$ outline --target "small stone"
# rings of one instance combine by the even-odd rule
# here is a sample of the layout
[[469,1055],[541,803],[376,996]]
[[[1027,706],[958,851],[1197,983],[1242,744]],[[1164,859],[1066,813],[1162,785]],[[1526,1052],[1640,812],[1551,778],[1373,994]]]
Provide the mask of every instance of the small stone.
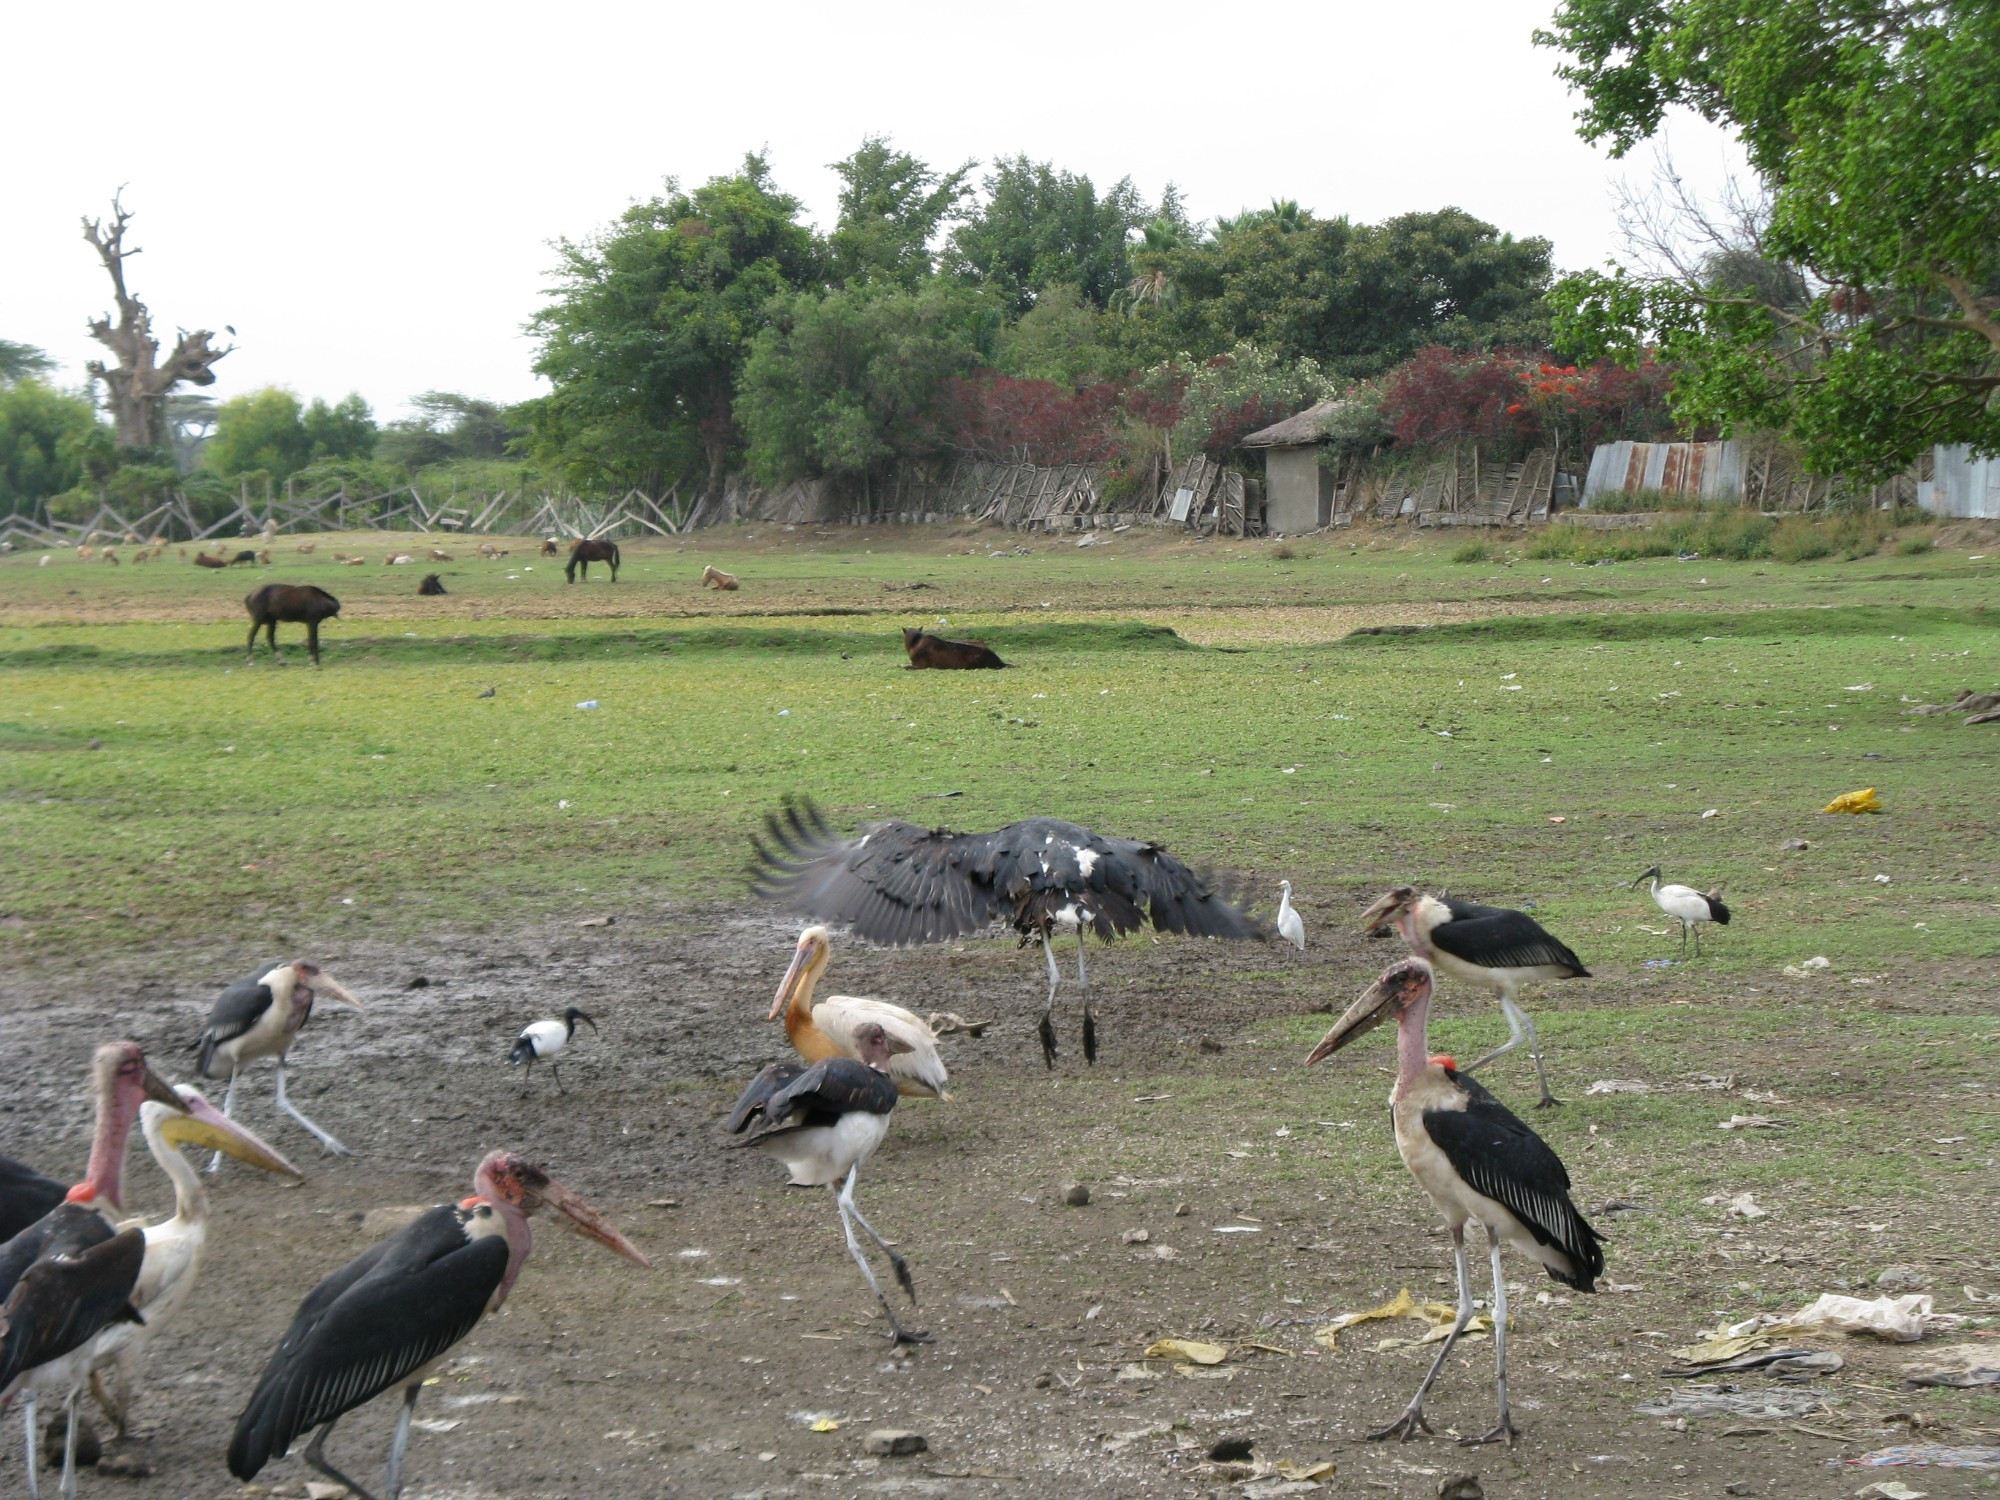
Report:
[[1217,1463],[1215,1471],[1216,1477],[1230,1483],[1239,1483],[1254,1478],[1257,1471],[1253,1463],[1243,1462]]
[[362,1219],[361,1232],[371,1239],[383,1238],[404,1228],[429,1211],[430,1205],[402,1205],[381,1207],[367,1211]]
[[91,751],[96,751],[101,749],[103,743],[101,739],[93,738],[87,743],[87,749]]
[[1173,1211],[1175,1217],[1186,1217],[1190,1215],[1191,1211],[1191,1207],[1187,1202],[1182,1202],[1177,1204]]
[[1440,1481],[1438,1492],[1439,1500],[1484,1500],[1484,1493],[1479,1477],[1475,1474],[1460,1474],[1447,1477]]
[[1128,1245],[1143,1245],[1150,1241],[1150,1232],[1143,1228],[1135,1228],[1124,1232],[1121,1237],[1121,1242]]
[[929,1447],[926,1436],[913,1431],[894,1429],[877,1429],[868,1433],[864,1440],[864,1452],[871,1456],[882,1457],[908,1456],[928,1451]]
[[1087,1185],[1078,1182],[1064,1184],[1061,1190],[1062,1201],[1068,1206],[1079,1207],[1087,1205],[1090,1201],[1090,1191]]
[[1054,1382],[1052,1372],[1044,1370],[1036,1375],[1031,1382],[1032,1387],[1036,1389],[1047,1389],[1053,1386]]
[[1803,839],[1793,838],[1783,842],[1780,849],[1790,852],[1804,851],[1810,848],[1809,842]]
[[1253,1441],[1245,1437],[1225,1437],[1217,1440],[1210,1447],[1206,1456],[1212,1461],[1223,1463],[1233,1463],[1247,1461],[1252,1457]]
[[1735,1482],[1724,1486],[1724,1492],[1729,1495],[1744,1496],[1755,1494],[1754,1486],[1747,1482]]
[[95,1466],[97,1474],[133,1479],[149,1478],[154,1472],[152,1466],[129,1454],[116,1454],[101,1458]]
[[1907,1265],[1898,1264],[1888,1266],[1875,1279],[1875,1286],[1884,1292],[1894,1294],[1923,1291],[1930,1285],[1930,1277],[1919,1268]]
[[346,1486],[335,1483],[308,1481],[303,1488],[307,1500],[346,1500],[352,1493]]
[[1199,1050],[1204,1053],[1211,1054],[1221,1054],[1225,1049],[1224,1044],[1211,1037],[1203,1036],[1199,1042]]

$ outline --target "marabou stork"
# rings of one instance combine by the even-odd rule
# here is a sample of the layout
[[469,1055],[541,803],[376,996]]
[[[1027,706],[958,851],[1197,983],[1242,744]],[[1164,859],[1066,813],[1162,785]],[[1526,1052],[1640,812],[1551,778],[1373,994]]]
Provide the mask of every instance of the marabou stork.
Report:
[[[356,997],[313,962],[300,960],[281,964],[229,986],[214,1003],[199,1042],[199,1076],[215,1078],[214,1063],[219,1057],[229,1064],[229,1080],[221,1113],[231,1117],[240,1067],[248,1061],[273,1055],[277,1058],[276,1103],[306,1129],[330,1152],[344,1156],[353,1154],[336,1138],[313,1122],[289,1102],[286,1091],[286,1056],[321,995],[360,1011],[363,1007]],[[211,1172],[220,1164],[219,1152],[208,1164]]]
[[559,1065],[555,1060],[573,1038],[576,1022],[582,1020],[596,1033],[595,1021],[578,1007],[569,1006],[561,1019],[545,1019],[526,1026],[517,1036],[509,1054],[509,1064],[525,1064],[524,1093],[535,1061],[546,1061],[561,1093],[567,1093],[560,1081]]
[[[63,1403],[68,1422],[62,1493],[73,1497],[77,1399],[100,1358],[101,1339],[117,1325],[140,1322],[148,1292],[142,1281],[149,1260],[146,1228],[136,1220],[116,1225],[111,1219],[122,1207],[123,1161],[132,1123],[142,1109],[187,1118],[192,1107],[153,1073],[136,1043],[120,1042],[101,1045],[93,1061],[99,1101],[96,1132],[85,1180],[70,1190],[65,1202],[0,1248],[0,1407],[21,1396],[27,1433],[28,1489],[35,1495],[36,1405],[39,1394],[54,1393]],[[242,1138],[268,1151],[245,1131]]]
[[[149,1098],[141,1107],[141,1127],[153,1157],[175,1187],[175,1214],[159,1223],[144,1225],[144,1259],[130,1301],[144,1322],[116,1322],[97,1337],[91,1356],[93,1390],[123,1437],[127,1431],[132,1376],[156,1332],[181,1310],[199,1274],[207,1242],[209,1202],[198,1175],[180,1152],[182,1144],[218,1150],[252,1166],[296,1182],[303,1177],[297,1168],[245,1127],[223,1115],[193,1087],[176,1086],[183,1103],[179,1111]],[[112,1370],[115,1395],[107,1393],[98,1375],[107,1366]]]
[[1529,980],[1589,977],[1589,972],[1575,953],[1523,912],[1423,894],[1406,885],[1390,890],[1363,914],[1361,925],[1373,931],[1393,922],[1414,954],[1432,962],[1445,973],[1497,991],[1511,1038],[1463,1069],[1467,1074],[1517,1047],[1526,1035],[1541,1089],[1538,1109],[1559,1104],[1550,1091],[1535,1026],[1514,998],[1521,985]]
[[808,1064],[839,1057],[862,1060],[857,1040],[861,1029],[872,1022],[906,1046],[889,1058],[886,1071],[901,1095],[947,1099],[948,1074],[932,1027],[907,1009],[879,999],[836,995],[814,1002],[814,990],[829,961],[831,938],[827,926],[808,926],[798,939],[793,959],[778,989],[767,1020],[783,1019],[792,1046]]
[[1681,923],[1682,955],[1686,955],[1689,933],[1693,932],[1695,956],[1700,957],[1699,928],[1702,923],[1713,922],[1719,925],[1729,925],[1732,913],[1720,897],[1720,887],[1705,894],[1685,885],[1661,883],[1662,869],[1656,863],[1632,882],[1632,889],[1649,880],[1652,897],[1661,910]]
[[63,1202],[68,1191],[67,1186],[18,1161],[0,1155],[0,1244],[9,1240]]
[[1464,1227],[1475,1220],[1487,1231],[1494,1292],[1492,1309],[1499,1416],[1494,1429],[1466,1443],[1515,1440],[1507,1391],[1507,1299],[1501,1259],[1502,1244],[1541,1263],[1555,1281],[1591,1293],[1604,1266],[1601,1238],[1571,1201],[1568,1172],[1546,1143],[1489,1092],[1446,1059],[1429,1057],[1425,1026],[1435,978],[1430,963],[1418,955],[1391,965],[1368,991],[1352,1005],[1305,1060],[1310,1067],[1393,1015],[1398,1023],[1398,1073],[1391,1095],[1392,1120],[1399,1152],[1414,1178],[1442,1213],[1453,1239],[1458,1287],[1457,1316],[1451,1331],[1405,1411],[1393,1422],[1368,1434],[1373,1440],[1431,1431],[1422,1414],[1423,1402],[1453,1346],[1474,1315]]
[[529,1215],[544,1207],[556,1211],[570,1228],[644,1267],[649,1262],[603,1216],[541,1168],[507,1151],[494,1151],[476,1169],[472,1197],[432,1209],[323,1280],[304,1300],[237,1422],[227,1457],[230,1473],[247,1482],[306,1431],[319,1428],[301,1455],[310,1466],[368,1500],[368,1492],[328,1463],[322,1447],[339,1418],[386,1391],[400,1389],[404,1398],[388,1460],[382,1500],[396,1500],[414,1405],[428,1372],[506,1298],[532,1249]]
[[786,1164],[791,1185],[826,1185],[832,1191],[850,1252],[887,1315],[895,1344],[929,1342],[929,1334],[903,1329],[882,1290],[854,1233],[856,1222],[889,1258],[898,1282],[915,1305],[914,1285],[905,1259],[872,1228],[853,1200],[858,1170],[885,1137],[899,1093],[887,1070],[892,1057],[909,1049],[876,1022],[868,1022],[855,1034],[861,1060],[835,1056],[804,1068],[789,1063],[769,1063],[744,1090],[725,1125],[738,1138],[727,1145],[761,1149]]
[[1281,880],[1281,896],[1275,924],[1277,934],[1302,952],[1306,945],[1304,926],[1300,915],[1291,903],[1292,887],[1289,880]]
[[1155,844],[1096,834],[1076,824],[1052,818],[1031,818],[986,834],[963,834],[892,820],[871,825],[853,839],[835,835],[813,804],[786,802],[782,815],[765,819],[774,850],[755,838],[754,890],[792,911],[850,927],[866,939],[893,946],[951,940],[1005,919],[1024,942],[1041,941],[1049,968],[1049,993],[1038,1029],[1046,1063],[1052,1069],[1057,1051],[1052,1011],[1060,979],[1051,937],[1076,934],[1085,1062],[1095,1063],[1096,1033],[1084,963],[1084,933],[1094,932],[1103,940],[1141,929],[1149,918],[1156,930],[1207,937],[1262,938],[1266,930],[1210,882]]

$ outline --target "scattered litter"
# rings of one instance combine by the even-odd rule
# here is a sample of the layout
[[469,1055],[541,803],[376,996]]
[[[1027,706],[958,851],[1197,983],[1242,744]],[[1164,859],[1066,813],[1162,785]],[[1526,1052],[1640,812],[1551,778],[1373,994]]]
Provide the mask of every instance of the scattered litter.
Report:
[[1560,815],[1552,815],[1547,819],[1551,824],[1560,825],[1567,822],[1566,816]]
[[[1457,1319],[1456,1307],[1440,1303],[1416,1303],[1406,1286],[1389,1302],[1368,1310],[1337,1315],[1315,1331],[1314,1340],[1328,1349],[1338,1349],[1337,1339],[1339,1332],[1364,1322],[1415,1317],[1431,1326],[1418,1340],[1395,1338],[1377,1342],[1376,1350],[1442,1339]],[[1481,1315],[1469,1321],[1463,1337],[1469,1338],[1491,1333],[1491,1316]]]
[[1223,1226],[1212,1226],[1212,1232],[1230,1234],[1258,1233],[1263,1231],[1258,1226],[1244,1225],[1227,1225]]
[[1668,958],[1644,960],[1643,966],[1649,968],[1663,969],[1674,964],[1675,960]]
[[2000,1469],[2000,1447],[1925,1445],[1901,1445],[1873,1451],[1846,1461],[1849,1467],[1928,1466],[1988,1471]]
[[1939,1349],[1904,1365],[1905,1383],[1916,1386],[1937,1386],[1965,1388],[2000,1384],[2000,1348],[1967,1344]]
[[1703,820],[1712,819],[1720,816],[1719,808],[1711,808],[1704,811],[1700,815]]
[[1926,1332],[1942,1331],[1958,1327],[1966,1320],[1960,1315],[1934,1313],[1932,1296],[1923,1293],[1895,1297],[1883,1296],[1870,1300],[1835,1294],[1826,1294],[1781,1321],[1794,1328],[1873,1334],[1892,1341],[1909,1342],[1922,1338]]
[[418,1430],[431,1433],[447,1433],[462,1425],[459,1419],[414,1419],[411,1425]]
[[1745,1192],[1734,1196],[1712,1195],[1701,1201],[1707,1206],[1725,1206],[1729,1215],[1752,1220],[1768,1216],[1770,1212],[1756,1204],[1751,1193]]
[[1770,1344],[1770,1339],[1753,1336],[1746,1338],[1717,1338],[1685,1349],[1672,1351],[1681,1362],[1658,1371],[1662,1377],[1680,1379],[1741,1372],[1768,1366],[1775,1375],[1795,1375],[1808,1372],[1831,1374],[1844,1367],[1845,1361],[1839,1356],[1796,1347],[1753,1347]]
[[1598,1080],[1590,1084],[1586,1090],[1586,1095],[1645,1094],[1656,1091],[1654,1086],[1641,1080],[1621,1079],[1612,1078]]
[[1785,966],[1782,972],[1786,977],[1805,978],[1816,972],[1830,969],[1830,960],[1822,956],[1815,956],[1798,964]]
[[1723,1416],[1774,1419],[1793,1419],[1826,1410],[1844,1399],[1832,1391],[1816,1388],[1779,1388],[1745,1391],[1726,1384],[1676,1387],[1663,1397],[1638,1402],[1636,1409],[1640,1415],[1668,1418]]
[[1718,1128],[1724,1130],[1753,1129],[1772,1129],[1785,1128],[1788,1122],[1777,1121],[1761,1115],[1733,1115],[1730,1119],[1719,1124]]
[[1333,1460],[1302,1464],[1280,1461],[1274,1465],[1277,1474],[1288,1481],[1308,1483],[1331,1477],[1336,1473],[1337,1467]]
[[580,919],[576,925],[580,928],[603,928],[614,924],[616,920],[615,916],[604,915]]
[[1925,1500],[1928,1492],[1920,1491],[1896,1481],[1885,1481],[1869,1485],[1856,1492],[1856,1500]]
[[1864,692],[1873,690],[1874,684],[1870,683],[1864,683],[1860,684],[1847,686],[1843,690],[1849,692]]
[[808,1430],[815,1433],[830,1433],[839,1430],[840,1425],[838,1421],[827,1417],[822,1417],[810,1422]]
[[1228,1356],[1228,1349],[1224,1346],[1186,1339],[1168,1338],[1156,1341],[1145,1350],[1145,1358],[1168,1358],[1205,1366],[1220,1365]]
[[1808,841],[1804,839],[1794,838],[1783,842],[1781,849],[1785,851],[1800,852],[1807,850],[1810,846]]
[[1883,809],[1874,787],[1842,794],[1834,799],[1822,809],[1822,813],[1841,814],[1881,813]]

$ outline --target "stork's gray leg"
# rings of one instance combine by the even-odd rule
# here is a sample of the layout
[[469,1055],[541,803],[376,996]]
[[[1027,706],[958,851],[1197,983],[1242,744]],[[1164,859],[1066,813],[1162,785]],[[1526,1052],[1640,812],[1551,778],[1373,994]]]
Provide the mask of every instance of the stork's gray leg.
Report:
[[1366,1434],[1369,1440],[1396,1438],[1406,1441],[1413,1439],[1420,1430],[1427,1433],[1432,1431],[1422,1415],[1423,1402],[1456,1341],[1474,1315],[1463,1224],[1452,1227],[1459,1296],[1456,1317],[1453,1327],[1419,1387],[1401,1416],[1391,1423]]
[[[238,1064],[232,1063],[230,1076],[222,1108],[223,1115],[233,1118],[233,1103],[237,1087],[239,1068]],[[206,1170],[211,1174],[217,1171],[223,1158],[223,1153],[217,1149],[212,1155]]]
[[[905,1330],[897,1319],[891,1305],[881,1289],[878,1282],[854,1233],[854,1222],[846,1194],[828,1184],[833,1193],[850,1253],[879,1302],[892,1328],[892,1343],[927,1343],[931,1337],[925,1333]],[[854,1174],[851,1170],[848,1181],[851,1186]]]
[[317,1125],[289,1102],[286,1091],[285,1061],[282,1056],[278,1060],[276,1101],[281,1110],[290,1115],[320,1141],[326,1150],[339,1155],[354,1155],[337,1138]]
[[64,1403],[66,1426],[63,1469],[61,1484],[62,1500],[76,1500],[77,1489],[75,1471],[76,1448],[78,1439],[78,1418],[77,1407],[82,1385],[72,1386]]
[[401,1492],[401,1471],[408,1440],[413,1413],[421,1388],[421,1384],[412,1384],[405,1391],[402,1409],[399,1415],[392,1443],[384,1485],[384,1500],[397,1500]]
[[1083,1032],[1083,1048],[1087,1065],[1094,1065],[1097,1052],[1095,1026],[1085,968],[1086,934],[1083,928],[1079,926],[1078,937],[1078,972],[1079,986],[1082,992]]
[[1496,1237],[1491,1237],[1490,1254],[1494,1288],[1493,1317],[1496,1354],[1496,1383],[1499,1411],[1498,1421],[1495,1427],[1480,1437],[1460,1440],[1465,1444],[1472,1445],[1504,1441],[1511,1447],[1518,1434],[1512,1423],[1507,1387],[1506,1354],[1507,1322],[1507,1296],[1502,1268],[1500,1240]]
[[22,1405],[26,1439],[25,1462],[26,1492],[29,1500],[39,1500],[37,1461],[38,1431],[36,1397],[35,1388],[31,1385],[23,1392]]
[[858,1167],[850,1170],[840,1195],[852,1217],[890,1259],[899,1284],[905,1291],[914,1306],[917,1301],[913,1281],[906,1261],[872,1226],[858,1208],[853,1192]]
[[1699,924],[1692,924],[1687,924],[1693,933],[1694,949],[1695,957],[1700,958],[1700,933]]
[[339,1484],[343,1485],[361,1500],[375,1500],[368,1491],[337,1469],[325,1457],[323,1451],[324,1443],[339,1419],[337,1417],[320,1428],[301,1456],[308,1465]]
[[1039,1035],[1045,1058],[1045,1066],[1052,1070],[1057,1054],[1055,1030],[1052,1021],[1052,1013],[1060,976],[1047,931],[1043,930],[1042,939],[1049,972],[1049,991],[1039,1028]]
[[1536,1107],[1543,1108],[1560,1105],[1549,1089],[1543,1057],[1533,1021],[1510,995],[1502,994],[1501,1001],[1503,1014],[1510,1027],[1510,1040],[1458,1071],[1468,1074],[1518,1047],[1525,1038],[1536,1068],[1541,1094]]

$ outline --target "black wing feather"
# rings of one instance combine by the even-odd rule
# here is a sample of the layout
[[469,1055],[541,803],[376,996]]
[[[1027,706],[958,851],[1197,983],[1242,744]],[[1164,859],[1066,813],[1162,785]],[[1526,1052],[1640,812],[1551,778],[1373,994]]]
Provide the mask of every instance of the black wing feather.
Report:
[[1422,1115],[1424,1128],[1462,1178],[1477,1191],[1505,1206],[1541,1244],[1560,1250],[1570,1261],[1574,1274],[1566,1276],[1549,1267],[1552,1278],[1588,1292],[1604,1268],[1602,1238],[1571,1201],[1569,1173],[1551,1148],[1526,1124],[1472,1077],[1448,1070],[1448,1077],[1470,1096],[1465,1110],[1429,1110]]
[[1157,930],[1202,936],[1243,938],[1264,936],[1262,925],[1236,907],[1229,892],[1153,844],[1102,836],[1063,820],[1038,818],[1012,824],[989,834],[965,834],[893,820],[869,826],[859,837],[843,838],[832,831],[814,804],[787,800],[780,813],[766,817],[765,838],[753,838],[752,889],[795,913],[848,926],[868,940],[894,946],[940,941],[971,934],[1004,917],[1023,931],[1041,931],[1054,912],[1078,897],[1091,910],[1091,926],[1101,937],[1140,929],[1149,917]]
[[0,1304],[10,1297],[18,1281],[35,1262],[50,1254],[79,1254],[111,1238],[115,1232],[104,1216],[95,1210],[65,1201],[0,1246]]
[[728,1144],[747,1147],[788,1131],[835,1124],[843,1115],[859,1112],[887,1114],[894,1109],[898,1095],[896,1085],[885,1074],[852,1058],[831,1058],[802,1069],[794,1064],[774,1063],[766,1066],[745,1090],[725,1124],[729,1132],[742,1138]]
[[256,977],[239,981],[226,988],[213,1005],[200,1040],[199,1074],[208,1077],[216,1048],[247,1033],[265,1014],[274,1001],[273,991],[262,980],[262,976],[279,965],[274,964],[260,971]]
[[18,1376],[80,1348],[110,1324],[119,1320],[142,1321],[129,1302],[143,1263],[145,1248],[144,1230],[134,1227],[83,1247],[55,1245],[21,1273],[0,1309],[0,1390],[5,1390]]
[[1444,903],[1452,913],[1452,920],[1431,929],[1430,940],[1436,947],[1464,961],[1488,968],[1529,968],[1547,965],[1570,969],[1570,977],[1589,977],[1589,972],[1574,952],[1522,911],[1490,907],[1445,898]]
[[305,1299],[240,1417],[227,1456],[231,1473],[246,1481],[304,1433],[396,1387],[471,1333],[505,1275],[510,1251],[504,1234],[466,1238],[463,1210],[441,1205],[326,1279]]
[[1722,900],[1718,892],[1710,892],[1703,897],[1709,908],[1711,920],[1720,925],[1730,925],[1731,913],[1728,907]]
[[66,1200],[66,1186],[11,1158],[0,1157],[0,1246],[4,1244],[41,1219]]

